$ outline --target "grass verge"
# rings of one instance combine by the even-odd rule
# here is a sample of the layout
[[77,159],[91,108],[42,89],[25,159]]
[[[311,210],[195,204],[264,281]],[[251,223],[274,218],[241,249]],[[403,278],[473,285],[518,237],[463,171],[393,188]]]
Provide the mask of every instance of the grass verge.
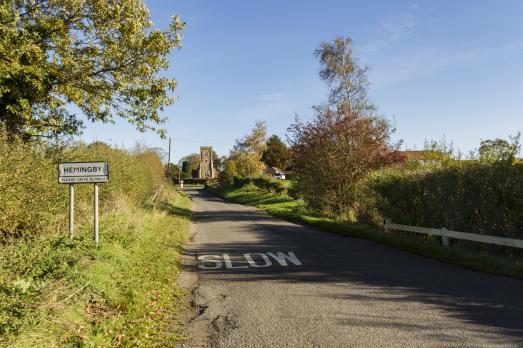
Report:
[[342,221],[315,215],[308,212],[304,203],[285,195],[280,195],[264,191],[252,186],[246,186],[242,188],[227,188],[219,191],[211,190],[214,194],[231,201],[254,206],[264,209],[272,215],[300,224],[310,225],[320,230],[345,236],[355,238],[365,239],[410,253],[434,259],[471,270],[516,278],[523,279],[523,264],[516,261],[482,252],[474,252],[457,247],[444,247],[433,237],[418,237],[411,234],[391,233],[385,233],[377,228],[367,225]]
[[190,199],[169,188],[155,207],[144,208],[124,207],[115,214],[102,217],[100,228],[100,244],[97,248],[92,241],[91,226],[80,228],[71,242],[66,236],[46,235],[1,246],[0,261],[0,345],[14,347],[30,347],[85,346],[90,347],[173,346],[185,337],[181,312],[184,306],[185,290],[176,286],[176,279],[180,271],[180,251],[187,235],[190,218]]

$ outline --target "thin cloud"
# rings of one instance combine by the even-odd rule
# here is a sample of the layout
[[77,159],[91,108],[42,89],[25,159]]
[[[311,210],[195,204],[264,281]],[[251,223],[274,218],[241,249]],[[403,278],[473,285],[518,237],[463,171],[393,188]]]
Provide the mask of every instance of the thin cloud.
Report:
[[413,3],[406,10],[391,15],[383,19],[377,26],[374,40],[368,44],[361,47],[360,51],[365,55],[376,54],[393,43],[412,33],[417,23],[417,11],[419,7],[419,3]]
[[495,61],[501,58],[523,54],[523,41],[495,47],[476,49],[472,48],[464,49],[457,49],[454,47],[432,47],[421,50],[419,49],[414,52],[407,52],[407,56],[396,57],[396,59],[387,61],[387,64],[375,66],[373,74],[376,78],[373,78],[375,87],[381,87],[398,82],[435,74],[451,69],[455,67],[476,62],[482,62]]

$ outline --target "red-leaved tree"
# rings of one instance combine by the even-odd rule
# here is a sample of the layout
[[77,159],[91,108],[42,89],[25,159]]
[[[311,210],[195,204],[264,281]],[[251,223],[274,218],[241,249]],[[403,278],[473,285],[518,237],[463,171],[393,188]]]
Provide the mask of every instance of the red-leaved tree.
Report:
[[392,163],[396,160],[397,152],[397,145],[390,145],[390,137],[392,130],[389,121],[380,116],[368,116],[354,111],[350,113],[348,104],[340,104],[335,111],[328,107],[324,108],[317,108],[315,118],[309,122],[304,122],[297,119],[293,125],[289,128],[297,190],[312,208],[345,218],[352,218],[357,205],[357,196],[358,186],[365,177],[372,171]]

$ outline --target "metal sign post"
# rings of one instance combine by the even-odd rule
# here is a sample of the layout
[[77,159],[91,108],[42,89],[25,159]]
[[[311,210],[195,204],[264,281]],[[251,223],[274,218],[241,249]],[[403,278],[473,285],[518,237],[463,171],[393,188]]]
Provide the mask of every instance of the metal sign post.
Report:
[[99,238],[98,231],[98,183],[95,183],[94,186],[94,239],[96,244],[98,245]]
[[74,184],[69,184],[69,204],[70,202],[69,211],[69,236],[72,240],[73,236],[74,224]]
[[109,178],[109,170],[107,162],[71,162],[67,163],[58,163],[58,180],[60,184],[69,184],[69,197],[70,201],[69,214],[69,232],[70,238],[73,238],[74,224],[74,183],[94,183],[94,226],[93,231],[95,243],[98,245],[99,239],[98,221],[99,209],[98,198],[99,188],[98,184],[108,182]]

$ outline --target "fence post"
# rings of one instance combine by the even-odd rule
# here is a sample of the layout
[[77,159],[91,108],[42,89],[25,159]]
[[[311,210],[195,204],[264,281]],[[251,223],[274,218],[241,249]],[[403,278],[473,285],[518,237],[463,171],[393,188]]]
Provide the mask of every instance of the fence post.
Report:
[[390,232],[389,229],[388,224],[391,223],[391,220],[387,218],[385,218],[384,221],[384,231],[385,233],[389,233]]
[[441,236],[442,240],[442,245],[446,247],[449,247],[449,237],[443,235],[446,230],[447,232],[447,228],[441,228],[442,234]]

